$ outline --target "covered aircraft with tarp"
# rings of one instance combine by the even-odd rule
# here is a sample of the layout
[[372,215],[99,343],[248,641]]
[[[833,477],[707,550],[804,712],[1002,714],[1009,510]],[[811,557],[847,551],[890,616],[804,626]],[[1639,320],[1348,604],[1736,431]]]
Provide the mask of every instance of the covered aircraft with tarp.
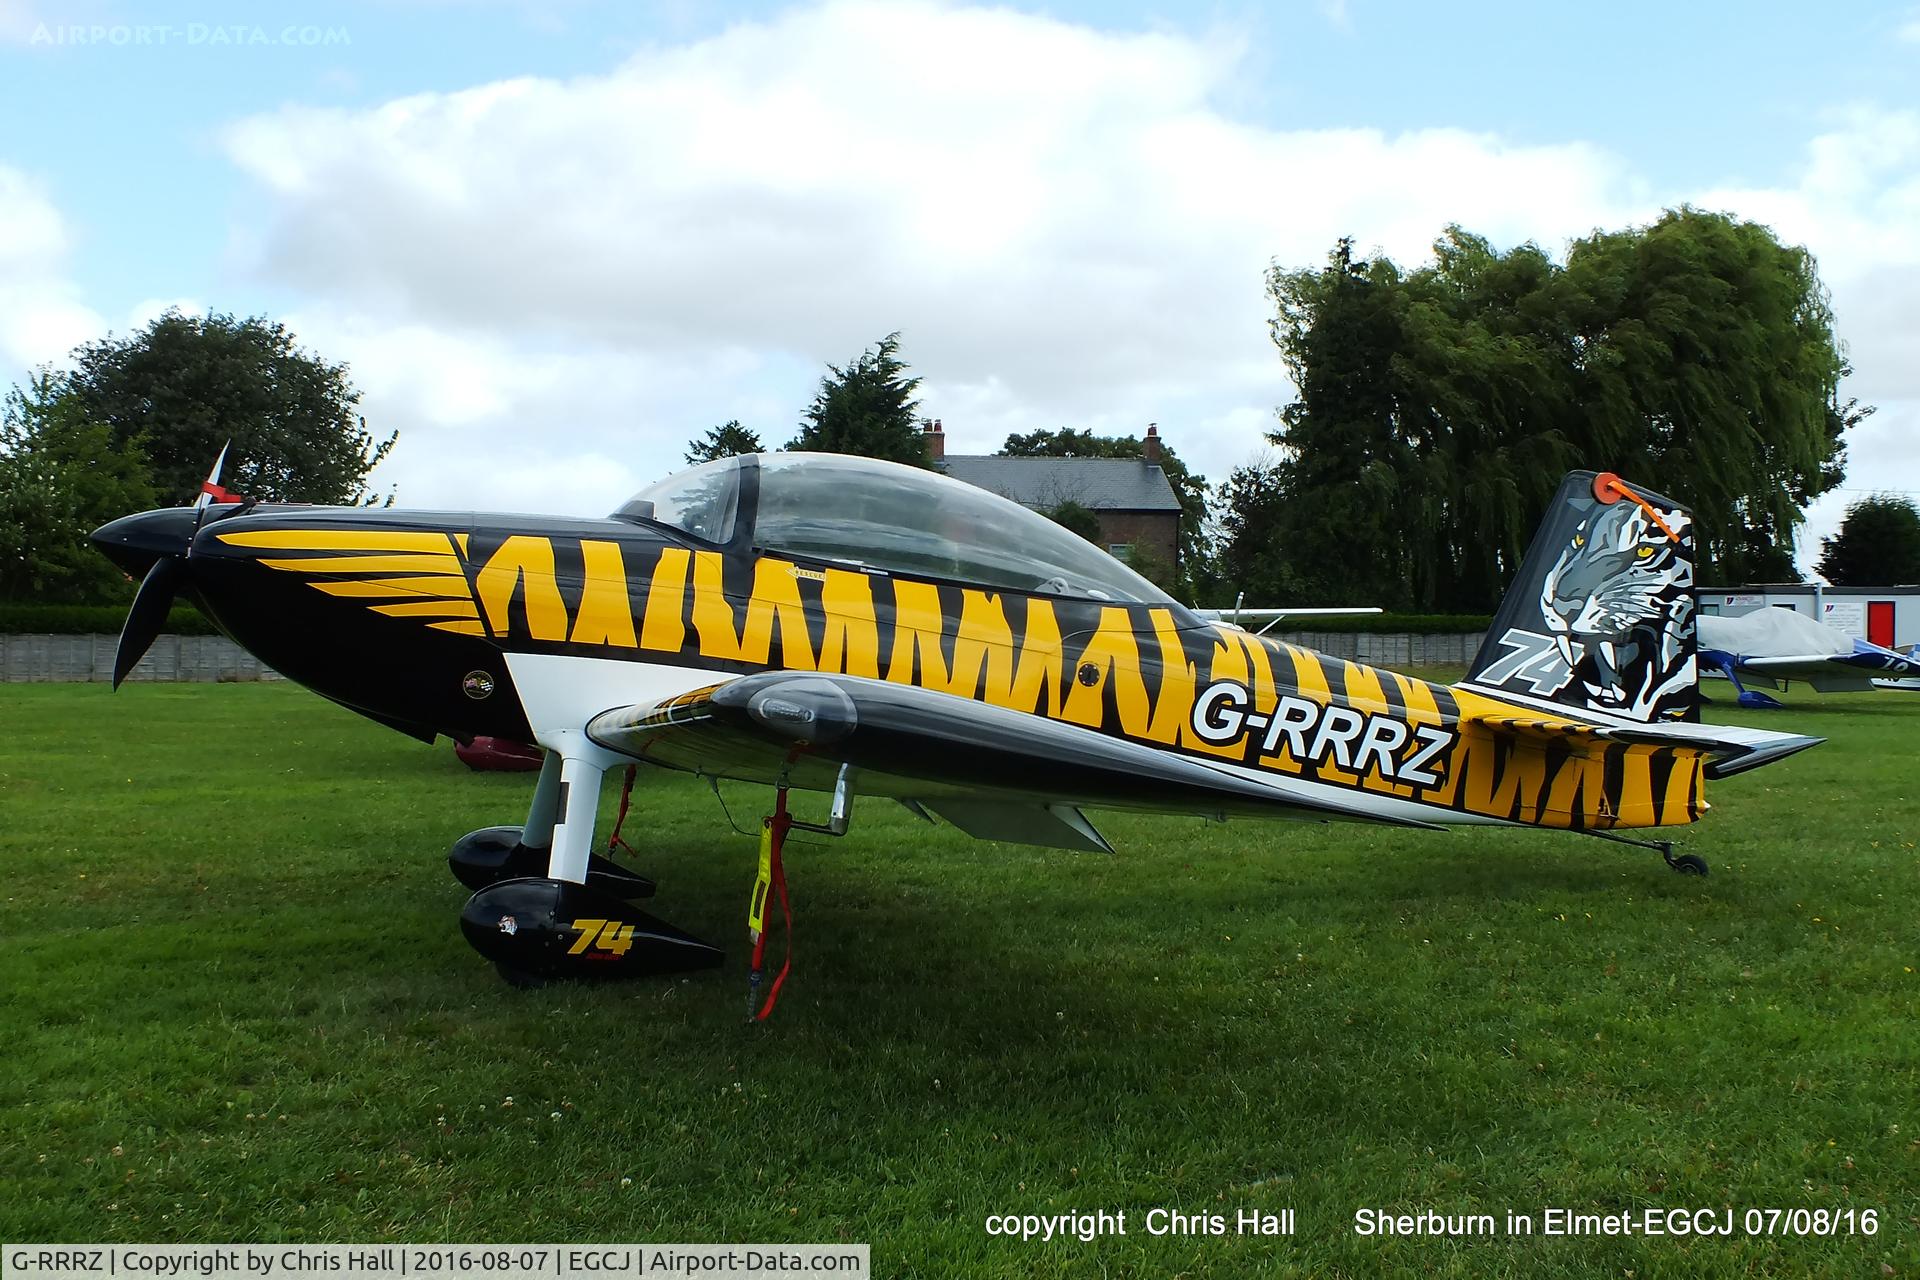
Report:
[[1821,693],[1865,691],[1878,687],[1920,690],[1920,644],[1904,653],[1850,635],[1786,607],[1772,607],[1732,616],[1702,615],[1698,621],[1698,648],[1701,665],[1733,682],[1740,706],[1764,708],[1783,707],[1780,701],[1746,685],[1755,684],[1780,691],[1791,680],[1803,681]]

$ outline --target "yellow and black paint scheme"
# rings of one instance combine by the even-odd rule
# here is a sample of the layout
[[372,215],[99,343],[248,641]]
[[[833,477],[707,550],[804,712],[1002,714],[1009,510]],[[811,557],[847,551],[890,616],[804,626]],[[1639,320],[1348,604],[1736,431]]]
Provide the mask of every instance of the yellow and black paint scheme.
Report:
[[[870,461],[783,454],[779,463],[745,458],[672,477],[605,520],[222,503],[129,516],[94,533],[102,549],[141,581],[116,660],[116,682],[154,638],[176,593],[187,593],[224,632],[285,675],[384,724],[420,736],[538,738],[549,750],[525,828],[486,828],[457,843],[449,862],[475,893],[461,917],[468,941],[510,975],[602,977],[718,964],[720,952],[635,908],[653,884],[590,854],[600,782],[611,761],[646,760],[710,774],[834,791],[837,823],[855,786],[936,810],[975,835],[1107,849],[1076,806],[1360,820],[1408,825],[1513,824],[1596,832],[1690,824],[1704,812],[1703,781],[1785,756],[1818,740],[1688,723],[1695,675],[1690,519],[1683,507],[1603,473],[1569,475],[1467,680],[1445,686],[1207,622],[1033,513],[927,472]],[[986,503],[997,534],[934,533],[921,508],[946,516]],[[769,501],[762,469],[790,487]]]
[[1602,740],[1583,722],[1206,623],[1175,604],[1117,604],[915,578],[775,554],[730,551],[629,521],[544,521],[312,508],[261,508],[211,521],[199,536],[194,589],[220,627],[286,674],[377,719],[420,733],[526,735],[503,655],[522,652],[654,662],[730,676],[770,670],[843,674],[912,686],[1046,718],[1186,756],[1439,810],[1435,817],[1581,829],[1681,825],[1701,815],[1704,748]]
[[563,976],[590,981],[715,967],[724,961],[724,952],[592,884],[577,884],[541,877],[525,877],[495,883],[476,892],[461,911],[461,930],[471,946],[509,975]]

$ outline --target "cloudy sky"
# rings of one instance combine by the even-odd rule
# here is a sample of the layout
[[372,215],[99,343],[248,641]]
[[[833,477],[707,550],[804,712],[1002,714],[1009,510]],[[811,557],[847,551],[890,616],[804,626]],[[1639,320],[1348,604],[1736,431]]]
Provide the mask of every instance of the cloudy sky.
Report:
[[1814,538],[1864,491],[1920,491],[1920,14],[1913,5],[1405,3],[1329,0],[1265,4],[1076,3],[1023,7],[855,0],[806,5],[415,0],[337,5],[0,0],[0,383],[174,305],[282,318],[313,351],[350,363],[371,425],[401,438],[376,478],[405,504],[597,513],[678,464],[686,439],[730,417],[784,443],[823,371],[895,329],[955,452],[992,450],[1011,431],[1064,425],[1120,433],[1155,420],[1188,461],[1215,479],[1255,454],[1290,386],[1267,334],[1266,267],[1320,263],[1338,236],[1415,263],[1447,223],[1559,253],[1577,235],[1643,222],[1681,201],[1759,220],[1816,253],[1856,370],[1845,391],[1880,409],[1850,440],[1850,486],[1813,512]]

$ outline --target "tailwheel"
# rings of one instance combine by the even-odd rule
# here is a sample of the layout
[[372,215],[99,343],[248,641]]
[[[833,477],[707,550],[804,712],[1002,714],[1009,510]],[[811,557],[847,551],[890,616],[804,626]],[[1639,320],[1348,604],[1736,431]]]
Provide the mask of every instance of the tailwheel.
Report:
[[1672,841],[1653,841],[1636,839],[1605,830],[1588,829],[1585,834],[1617,843],[1659,852],[1670,869],[1680,874],[1703,877],[1708,876],[1708,865],[1704,859],[1694,854],[1674,854]]
[[1709,873],[1709,867],[1704,859],[1694,854],[1684,854],[1676,856],[1669,855],[1667,861],[1670,868],[1679,874],[1706,877]]

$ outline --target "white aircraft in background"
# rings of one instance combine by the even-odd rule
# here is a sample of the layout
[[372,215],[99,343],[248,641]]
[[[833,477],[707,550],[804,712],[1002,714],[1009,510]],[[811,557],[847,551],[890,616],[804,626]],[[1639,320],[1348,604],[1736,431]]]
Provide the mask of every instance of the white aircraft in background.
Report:
[[1763,608],[1738,616],[1701,615],[1697,620],[1698,654],[1702,667],[1729,679],[1738,691],[1739,706],[1776,709],[1785,705],[1765,693],[1746,688],[1744,682],[1781,690],[1789,680],[1802,680],[1820,692],[1866,691],[1875,687],[1920,690],[1920,643],[1905,654],[1858,638],[1787,608]]

